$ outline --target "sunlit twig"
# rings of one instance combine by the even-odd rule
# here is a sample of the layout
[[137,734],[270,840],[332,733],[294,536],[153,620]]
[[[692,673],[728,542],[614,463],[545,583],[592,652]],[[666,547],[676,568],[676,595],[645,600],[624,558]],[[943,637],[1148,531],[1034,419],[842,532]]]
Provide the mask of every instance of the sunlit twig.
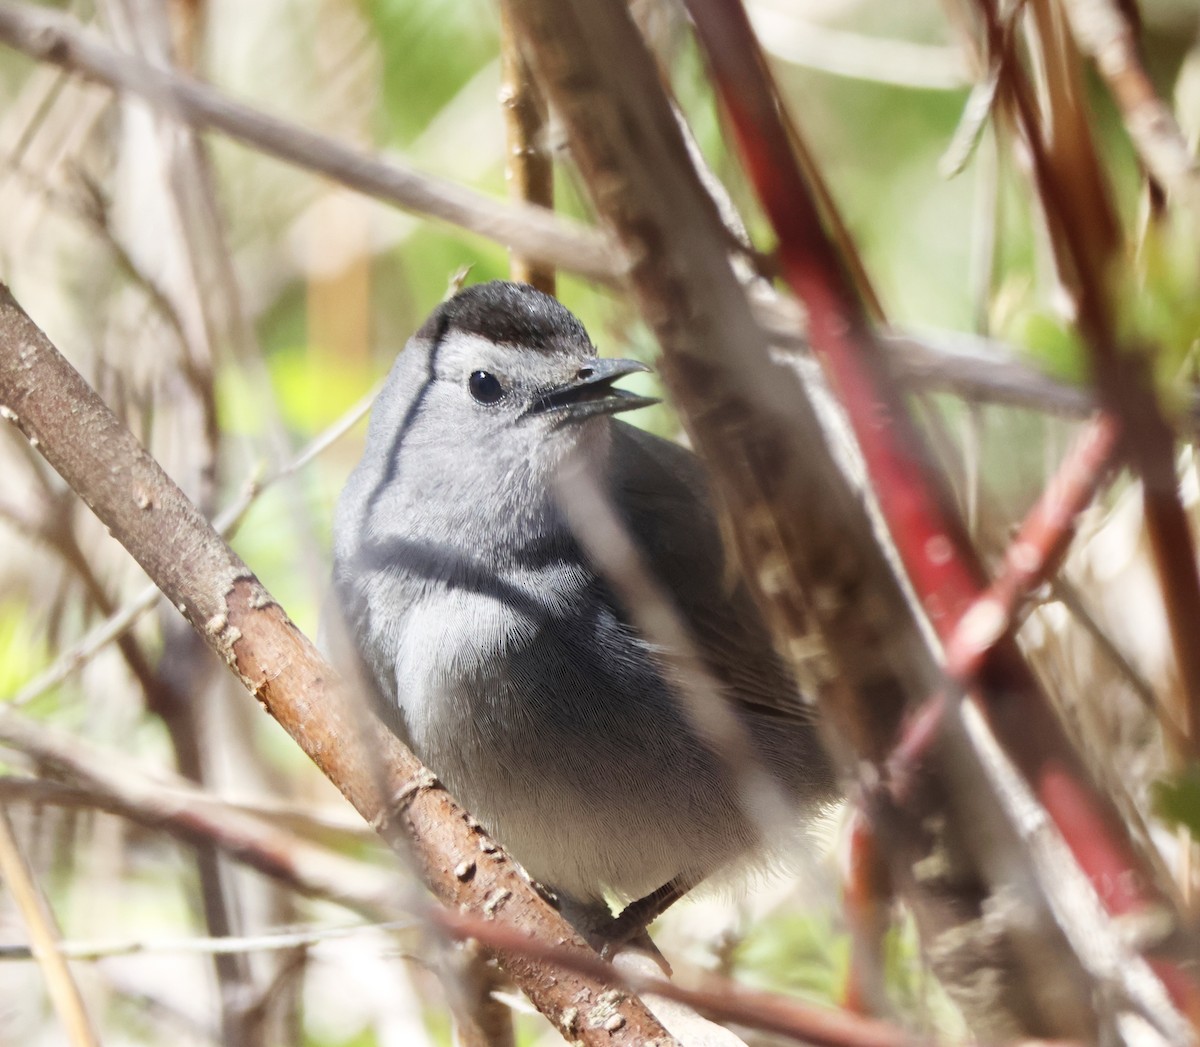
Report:
[[0,877],[23,918],[45,978],[48,992],[66,1032],[69,1042],[76,1047],[98,1047],[99,1043],[74,979],[57,942],[58,937],[46,900],[33,880],[24,858],[20,852],[7,812],[0,809]]
[[208,86],[113,50],[73,21],[30,5],[6,3],[0,5],[0,40],[43,61],[51,61],[110,86],[137,93],[200,128],[215,128],[262,151],[324,175],[363,193],[465,229],[508,246],[525,255],[595,279],[610,281],[621,275],[621,265],[608,244],[595,233],[531,205],[501,205],[461,185],[415,171],[394,159],[385,161],[353,149],[327,137],[235,101]]
[[[103,649],[130,629],[158,602],[162,594],[156,586],[150,585],[86,636],[58,656],[53,663],[26,684],[8,700],[8,704],[19,707],[36,699],[71,676]],[[252,475],[243,485],[241,492],[212,522],[218,532],[227,537],[235,533],[246,513],[261,494],[274,484],[301,470],[343,436],[368,412],[380,387],[381,382],[332,424],[314,438],[288,463],[266,476]]]

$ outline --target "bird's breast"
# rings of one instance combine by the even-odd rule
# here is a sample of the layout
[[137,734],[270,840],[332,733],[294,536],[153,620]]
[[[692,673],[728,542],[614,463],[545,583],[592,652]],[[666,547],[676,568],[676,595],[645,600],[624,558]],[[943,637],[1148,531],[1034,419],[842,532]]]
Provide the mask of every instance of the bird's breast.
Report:
[[490,722],[504,691],[510,663],[546,640],[547,628],[572,612],[581,599],[587,579],[570,571],[555,570],[555,578],[525,577],[516,572],[498,573],[484,584],[440,583],[428,586],[411,604],[400,632],[395,665],[397,699],[411,734],[418,745],[433,734],[450,731],[460,736],[473,724]]

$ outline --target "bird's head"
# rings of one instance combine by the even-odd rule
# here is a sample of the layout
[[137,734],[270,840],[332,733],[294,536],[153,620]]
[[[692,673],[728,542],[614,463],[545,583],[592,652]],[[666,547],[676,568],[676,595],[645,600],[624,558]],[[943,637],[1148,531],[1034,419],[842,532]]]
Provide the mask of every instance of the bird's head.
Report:
[[541,455],[557,443],[565,450],[599,431],[588,422],[657,402],[653,399],[616,387],[618,379],[650,369],[638,361],[600,358],[581,323],[555,299],[526,285],[497,281],[470,287],[441,305],[414,336],[389,384],[402,381],[412,399],[412,417],[398,421],[411,425],[413,441],[425,447],[434,442],[465,454]]

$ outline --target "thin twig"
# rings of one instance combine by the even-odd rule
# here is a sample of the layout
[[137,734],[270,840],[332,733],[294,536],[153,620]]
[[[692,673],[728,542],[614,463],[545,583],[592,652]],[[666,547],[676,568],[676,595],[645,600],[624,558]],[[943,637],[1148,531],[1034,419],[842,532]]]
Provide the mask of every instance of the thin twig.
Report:
[[[349,859],[249,814],[237,812],[181,777],[144,774],[134,764],[114,759],[112,754],[25,717],[15,711],[0,706],[0,744],[32,756],[41,766],[53,768],[88,793],[81,797],[79,788],[43,782],[35,789],[23,789],[43,803],[77,805],[90,798],[90,806],[167,833],[190,844],[210,843],[235,859],[303,894],[324,898],[377,920],[394,914],[395,878],[368,864]],[[10,779],[6,791],[10,795],[23,790]]]
[[[94,961],[131,955],[193,954],[214,955],[286,950],[319,946],[325,942],[368,933],[411,930],[423,924],[415,917],[407,919],[343,926],[313,927],[284,932],[249,936],[195,937],[168,939],[149,939],[133,938],[109,940],[77,941],[57,941],[57,950],[65,959]],[[38,949],[30,946],[0,944],[0,962],[28,961],[39,957]]]
[[[546,146],[547,122],[546,105],[533,79],[512,28],[508,0],[501,0],[499,7],[500,16],[501,76],[500,102],[504,118],[506,137],[505,176],[511,199],[552,209],[554,204],[554,177],[553,160]],[[515,251],[510,251],[510,271],[512,280],[530,284],[548,294],[554,295],[556,282],[553,266],[538,263]]]
[[1111,663],[1150,715],[1160,724],[1170,743],[1180,754],[1187,749],[1187,741],[1180,726],[1171,713],[1160,701],[1152,685],[1096,619],[1087,606],[1078,589],[1063,576],[1051,579],[1050,590],[1052,597],[1063,605]]
[[771,778],[744,723],[737,716],[719,680],[706,664],[697,642],[667,590],[659,583],[617,510],[583,460],[577,460],[560,470],[557,480],[558,499],[570,527],[589,558],[629,612],[640,633],[661,653],[662,665],[675,684],[677,699],[697,735],[707,741],[731,778],[744,816],[764,840],[776,839],[796,817],[784,793]]
[[48,992],[63,1025],[69,1042],[77,1047],[98,1047],[99,1042],[70,969],[57,946],[58,934],[46,900],[35,884],[19,847],[6,811],[0,808],[0,876],[23,918],[44,976]]
[[1146,170],[1172,195],[1194,208],[1200,202],[1200,168],[1170,108],[1160,97],[1142,62],[1135,28],[1130,23],[1128,6],[1108,0],[1064,0],[1071,27],[1081,49],[1093,58],[1121,112],[1127,132]]
[[1006,550],[998,575],[957,623],[945,646],[946,674],[963,686],[969,686],[995,642],[1011,629],[1019,607],[1037,587],[1051,577],[1061,563],[1074,536],[1079,518],[1114,468],[1120,445],[1121,426],[1111,415],[1101,414],[1086,428],[1026,518]]
[[[71,676],[109,644],[117,640],[137,623],[144,614],[154,607],[162,595],[157,586],[150,585],[86,636],[58,656],[54,662],[22,687],[6,704],[18,707],[30,703]],[[348,432],[368,412],[382,384],[378,384],[332,424],[316,436],[289,462],[266,476],[252,475],[243,485],[240,493],[213,521],[214,528],[226,538],[234,534],[246,513],[262,493],[274,484],[298,472]]]
[[[1051,577],[1066,554],[1080,517],[1111,470],[1119,449],[1120,426],[1110,415],[1100,414],[1085,430],[1033,507],[1009,545],[999,573],[960,618],[944,645],[945,672],[961,691],[971,690],[987,655],[1012,628],[1020,606],[1036,588]],[[887,781],[896,798],[906,797],[913,786],[915,775],[937,741],[942,719],[953,705],[949,691],[941,691],[911,715],[905,730],[887,762]]]
[[586,973],[639,993],[676,1000],[716,1020],[729,1022],[822,1047],[917,1047],[922,1041],[894,1025],[846,1011],[812,1005],[779,994],[748,989],[722,978],[706,975],[693,987],[659,977],[636,974],[596,958],[579,957],[546,940],[528,937],[521,929],[502,921],[487,921],[441,908],[426,910],[429,921],[451,935],[522,953],[563,969]]
[[348,147],[332,139],[237,102],[204,84],[156,67],[102,44],[96,35],[83,30],[76,21],[26,4],[0,3],[0,40],[42,61],[49,61],[111,87],[134,92],[199,128],[213,128],[270,155],[324,175],[362,193],[467,230],[507,246],[526,256],[597,280],[611,282],[621,276],[621,266],[608,243],[594,232],[532,205],[500,204],[463,186],[412,170],[395,160],[385,161]]
[[781,4],[777,9],[765,4],[754,4],[751,14],[756,31],[772,55],[786,62],[838,76],[918,90],[958,91],[969,85],[968,73],[960,53],[954,48],[863,34],[816,24],[797,15],[797,8]]
[[[281,827],[304,838],[328,843],[338,852],[378,844],[378,837],[347,810],[314,808],[308,805],[280,800],[271,797],[237,798],[199,790],[184,779],[173,776],[169,778],[156,771],[153,782],[155,796],[169,809],[184,810],[193,805],[212,808],[215,813],[229,812],[235,815],[244,815]],[[0,803],[20,802],[84,810],[103,810],[112,813],[123,813],[116,805],[110,806],[106,796],[91,789],[44,778],[13,774],[0,774]],[[21,751],[21,743],[4,738],[0,727],[0,744]],[[27,720],[31,727],[37,721]]]

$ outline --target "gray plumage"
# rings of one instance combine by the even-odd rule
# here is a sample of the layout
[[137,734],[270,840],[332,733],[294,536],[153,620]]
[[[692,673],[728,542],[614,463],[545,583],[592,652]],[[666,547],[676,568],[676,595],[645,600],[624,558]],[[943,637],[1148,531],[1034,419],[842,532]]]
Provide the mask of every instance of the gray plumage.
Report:
[[585,455],[660,583],[669,591],[709,668],[738,712],[769,774],[806,811],[834,796],[833,776],[802,703],[744,589],[732,586],[703,472],[692,453],[612,418],[614,413],[649,402],[611,384],[642,365],[600,359],[579,321],[553,299],[525,286],[497,282],[469,288],[438,308],[399,357],[374,408],[364,455],[340,498],[334,526],[335,586],[343,613],[388,721],[532,876],[584,906],[599,904],[606,891],[634,900],[671,881],[693,884],[749,850],[757,842],[724,763],[690,729],[653,650],[581,552],[555,498],[555,471],[573,454]]

